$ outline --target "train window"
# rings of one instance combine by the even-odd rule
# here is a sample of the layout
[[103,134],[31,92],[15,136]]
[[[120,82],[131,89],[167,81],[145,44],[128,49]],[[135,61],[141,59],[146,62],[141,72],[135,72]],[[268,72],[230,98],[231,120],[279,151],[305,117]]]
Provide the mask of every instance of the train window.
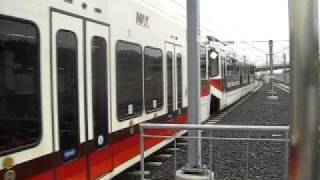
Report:
[[163,58],[162,51],[159,49],[148,47],[147,46],[144,50],[144,92],[145,106],[146,112],[155,111],[153,110],[162,108],[163,104],[163,73],[162,60]]
[[225,77],[226,73],[225,67],[226,61],[226,57],[222,56],[221,57],[221,62],[220,60],[221,64],[221,76],[224,77]]
[[41,111],[40,100],[41,96],[40,91],[40,71],[39,48],[39,39],[38,30],[35,25],[25,22],[15,21],[8,19],[0,18],[0,154],[6,154],[11,151],[30,147],[37,144],[41,136]]
[[117,95],[117,114],[120,121],[122,121],[131,118],[129,117],[134,117],[138,116],[142,114],[143,106],[143,79],[142,66],[143,68],[142,61],[142,49],[140,45],[123,41],[118,41],[116,47],[116,63]]
[[232,62],[234,67],[233,68],[233,75],[235,76],[239,76],[240,74],[240,69],[239,64],[237,60],[233,59]]
[[253,75],[254,75],[255,67],[254,66],[250,66],[250,74]]
[[239,65],[236,61],[234,64],[234,75],[238,76],[240,71],[239,70]]
[[60,140],[60,149],[63,161],[65,162],[76,158],[79,153],[79,120],[78,111],[79,113],[78,104],[78,73],[77,69],[78,65],[77,48],[77,42],[76,35],[72,32],[64,30],[60,30],[57,34],[56,41],[57,39],[57,64],[58,98],[59,138]]
[[210,50],[209,53],[209,75],[210,77],[214,77],[219,75],[219,57],[217,52],[213,50]]
[[93,113],[94,133],[94,137],[96,145],[96,148],[100,148],[106,145],[108,132],[108,97],[107,95],[108,91],[107,86],[108,88],[107,79],[108,79],[107,72],[107,54],[106,50],[107,46],[105,39],[101,37],[94,36],[92,40],[92,87]]
[[167,52],[167,81],[168,79],[167,84],[168,82],[167,86],[168,96],[167,94],[168,102],[168,113],[172,112],[173,110],[173,63],[172,65],[173,61],[172,62],[173,58],[173,53],[171,52]]
[[176,60],[177,64],[177,94],[178,108],[182,108],[182,55],[179,53],[178,52]]
[[227,59],[226,62],[226,76],[232,76],[233,74],[234,68],[232,63],[230,59]]
[[248,71],[247,66],[248,68],[247,64],[243,64],[242,67],[242,78],[243,84],[247,84]]
[[200,64],[201,76],[201,80],[207,80],[207,72],[206,57],[206,49],[204,47],[200,47]]
[[237,61],[233,60],[232,61],[233,70],[232,75],[235,76],[237,71],[236,62]]

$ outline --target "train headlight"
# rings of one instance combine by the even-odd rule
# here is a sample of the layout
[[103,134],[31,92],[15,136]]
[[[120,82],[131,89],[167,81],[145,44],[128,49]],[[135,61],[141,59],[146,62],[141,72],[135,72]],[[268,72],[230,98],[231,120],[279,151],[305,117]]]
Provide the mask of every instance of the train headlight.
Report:
[[210,54],[210,57],[213,59],[217,59],[215,58],[219,55],[215,52],[213,50]]

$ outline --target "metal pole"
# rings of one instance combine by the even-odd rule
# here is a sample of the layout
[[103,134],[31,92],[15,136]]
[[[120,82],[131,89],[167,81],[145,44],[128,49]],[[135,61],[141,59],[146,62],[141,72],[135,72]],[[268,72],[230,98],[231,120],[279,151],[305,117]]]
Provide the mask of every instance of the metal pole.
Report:
[[174,169],[176,172],[177,168],[177,143],[176,142],[177,138],[175,136],[174,141]]
[[[200,34],[200,13],[199,0],[187,0],[187,31],[188,69],[188,124],[199,124],[200,120],[200,62],[199,46],[200,46],[199,42]],[[188,145],[188,163],[187,168],[191,168],[189,169],[200,167],[201,163],[201,140],[190,139]],[[189,136],[195,136],[200,137],[201,135],[199,131],[189,131]]]
[[269,40],[269,55],[270,71],[270,76],[271,90],[273,93],[273,40]]
[[286,79],[287,78],[286,73],[286,67],[285,69],[286,65],[286,55],[284,52],[283,57],[283,67],[284,65],[283,72],[283,78],[284,82],[287,82]]
[[[265,65],[267,69],[269,63],[268,62],[269,54],[266,53],[266,65]],[[265,77],[269,76],[268,75],[268,70],[266,70],[265,73]]]
[[141,180],[144,180],[144,149],[145,151],[144,144],[144,130],[141,126],[140,128],[140,158],[141,158],[140,162],[140,166]]
[[289,166],[289,155],[288,157],[289,153],[289,142],[290,144],[289,139],[289,131],[286,131],[285,134],[285,138],[289,140],[286,142],[285,143],[285,167],[284,171],[285,169],[284,175],[284,179],[288,179],[289,177],[288,178]]
[[[213,171],[213,167],[212,169],[213,162],[212,157],[213,159],[213,148],[212,139],[211,139],[213,136],[212,130],[209,130],[209,135],[210,137],[209,142],[210,140],[209,145],[209,169],[212,173]],[[213,178],[211,174],[210,175],[210,180],[213,180]]]
[[273,76],[273,40],[269,40],[269,61],[270,65],[269,63],[270,67],[270,76]]
[[246,179],[249,180],[249,142],[246,142]]
[[270,55],[266,54],[266,68],[268,65],[268,56]]
[[317,175],[317,171],[319,171],[318,147],[319,132],[318,134],[319,119],[319,103],[318,105],[319,97],[319,60],[318,56],[319,52],[318,21],[318,0],[289,0],[289,13],[290,35],[290,52],[291,74],[291,83],[292,89],[291,93],[292,107],[292,122],[291,141],[291,163],[296,163],[290,167],[296,167],[296,169],[291,168],[290,177],[291,180],[318,180]]

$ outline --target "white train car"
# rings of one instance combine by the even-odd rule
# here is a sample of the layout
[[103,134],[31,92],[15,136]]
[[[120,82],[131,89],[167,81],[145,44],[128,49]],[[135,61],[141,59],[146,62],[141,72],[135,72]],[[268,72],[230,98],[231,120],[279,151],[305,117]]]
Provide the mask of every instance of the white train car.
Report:
[[[185,19],[165,11],[160,7],[156,7],[148,1],[138,0],[105,1],[101,0],[81,1],[69,0],[41,1],[37,0],[11,1],[0,0],[0,7],[0,165],[0,179],[14,176],[18,179],[109,179],[139,161],[139,139],[138,124],[142,122],[177,123],[185,123],[187,102],[186,71],[186,34]],[[168,142],[159,140],[146,140],[147,155],[152,153]],[[162,134],[175,134],[173,131],[156,131]]]
[[240,56],[236,54],[234,50],[229,46],[225,45],[220,42],[215,41],[215,42],[210,41],[207,46],[209,50],[208,53],[208,79],[210,83],[210,114],[213,114],[231,105],[246,95],[254,89],[256,85],[254,77],[254,66],[252,62],[244,56]]
[[[174,11],[165,11],[159,0],[128,0],[114,1],[94,0],[86,1],[66,0],[44,1],[34,0],[12,1],[0,0],[0,173],[0,179],[6,178],[43,180],[44,179],[110,179],[139,161],[139,137],[138,124],[144,122],[171,123],[187,123],[187,70],[185,18]],[[223,74],[211,78],[208,68],[211,60],[209,57],[212,47],[205,44],[201,50],[206,69],[202,85],[202,120],[207,119],[210,111],[216,105],[212,103],[214,92],[213,80]],[[157,139],[146,139],[146,155],[153,153],[169,142]],[[151,133],[170,135],[178,133],[174,131],[147,131]],[[227,105],[222,97],[221,103]]]

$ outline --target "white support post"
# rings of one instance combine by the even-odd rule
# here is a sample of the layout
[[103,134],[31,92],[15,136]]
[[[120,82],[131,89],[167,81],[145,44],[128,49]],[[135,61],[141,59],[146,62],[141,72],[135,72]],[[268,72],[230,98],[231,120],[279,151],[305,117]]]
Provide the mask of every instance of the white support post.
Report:
[[[201,89],[200,74],[200,34],[200,13],[199,0],[187,0],[187,35],[188,73],[188,124],[200,124],[201,117],[200,112]],[[189,139],[188,150],[188,164],[183,169],[177,170],[176,175],[176,180],[206,180],[213,179],[213,173],[207,169],[204,172],[204,168],[201,164],[201,131],[189,131],[188,134],[191,137],[199,137],[195,139]]]
[[[187,0],[187,43],[188,49],[187,47],[188,53],[187,51],[188,59],[188,124],[199,124],[201,116],[200,115],[200,62],[199,64],[200,59],[200,55],[199,51],[200,47],[199,41],[200,33],[200,15],[199,0]],[[189,140],[188,153],[188,165],[187,167],[191,169],[199,167],[201,164],[201,145],[199,140],[191,139],[193,140]],[[201,136],[200,132],[190,131],[189,134],[191,136]]]
[[283,57],[283,67],[284,65],[283,72],[283,80],[285,83],[287,78],[286,73],[286,55],[284,52]]
[[290,52],[291,74],[290,82],[291,88],[292,112],[292,121],[290,126],[292,127],[291,136],[291,163],[296,162],[295,166],[297,167],[295,170],[290,172],[290,179],[299,180],[319,180],[319,142],[319,103],[319,44],[318,13],[318,0],[289,0],[289,13],[290,35]]

